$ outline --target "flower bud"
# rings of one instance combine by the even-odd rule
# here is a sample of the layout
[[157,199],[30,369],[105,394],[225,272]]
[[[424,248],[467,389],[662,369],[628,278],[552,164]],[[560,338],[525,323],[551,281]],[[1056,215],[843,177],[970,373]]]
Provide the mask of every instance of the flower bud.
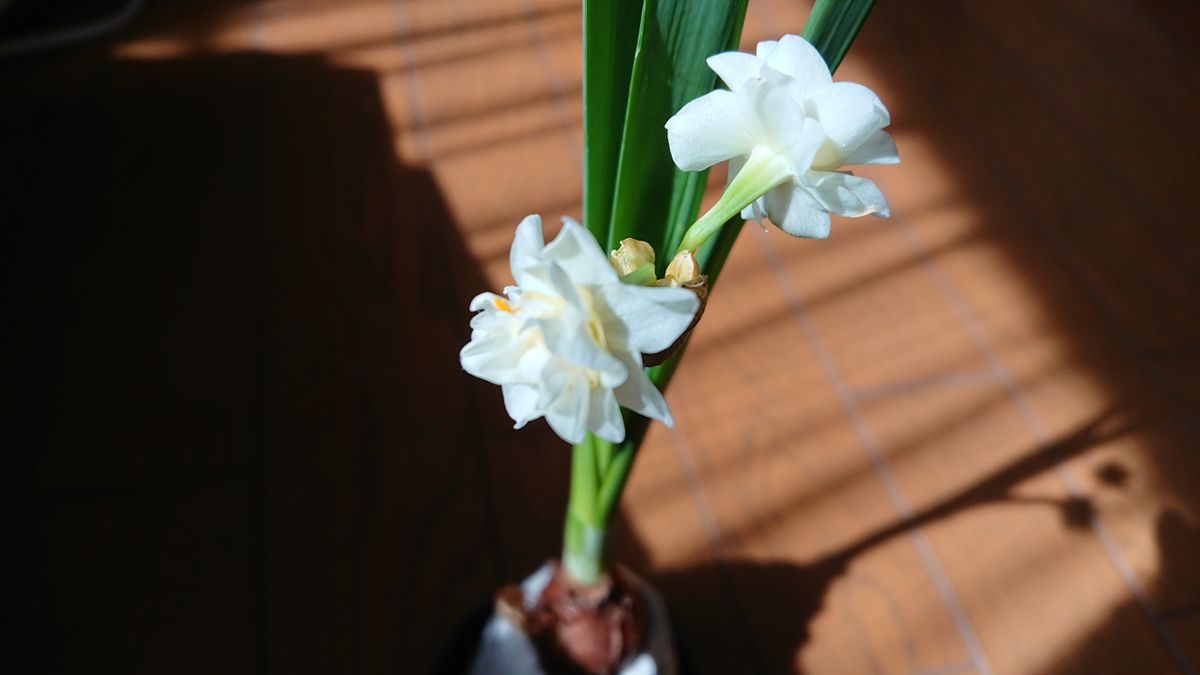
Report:
[[652,269],[655,261],[655,253],[653,248],[649,243],[631,238],[627,238],[621,241],[618,249],[610,253],[609,258],[610,262],[619,275],[623,277],[633,273],[647,265]]
[[681,348],[698,322],[705,308],[708,294],[707,276],[701,273],[699,264],[691,250],[681,250],[668,266],[664,278],[653,284],[657,286],[681,287],[693,291],[700,301],[699,307],[686,331],[667,349],[654,354],[643,354],[643,366],[655,366],[664,362]]
[[693,252],[689,250],[683,250],[678,253],[667,267],[664,278],[670,280],[673,286],[688,286],[702,277],[700,266]]

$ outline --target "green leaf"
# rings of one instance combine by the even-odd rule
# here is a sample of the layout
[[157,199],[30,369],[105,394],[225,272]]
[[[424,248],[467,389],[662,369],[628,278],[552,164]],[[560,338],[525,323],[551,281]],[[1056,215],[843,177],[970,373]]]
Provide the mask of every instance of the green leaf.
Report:
[[714,89],[716,79],[704,60],[714,54],[736,48],[745,12],[746,0],[645,0],[637,49],[634,60],[621,153],[617,173],[611,222],[606,246],[612,250],[622,238],[633,237],[650,242],[658,253],[659,272],[663,271],[685,228],[695,219],[708,172],[689,173],[678,170],[671,159],[664,126],[668,119],[686,103]]
[[637,42],[642,11],[642,0],[583,0],[583,45],[584,175],[583,198],[584,223],[602,245],[607,241],[622,136],[628,99],[630,79]]
[[816,47],[823,57],[832,72],[836,70],[872,8],[875,0],[817,0],[807,20],[801,35]]
[[[660,252],[660,272],[689,225],[696,220],[708,173],[677,171],[670,159],[663,124],[681,106],[712,89],[716,79],[703,61],[710,55],[737,47],[746,0],[646,0],[631,81],[627,118],[618,168],[607,244],[611,250],[620,239],[631,236],[648,241]],[[837,68],[873,5],[875,0],[817,0],[802,33],[820,52],[832,71]],[[649,420],[626,410],[626,441],[613,445],[596,439],[596,448],[603,446],[606,466],[597,497],[597,517],[604,522],[611,519]],[[703,269],[709,275],[710,293],[743,226],[740,218],[733,219],[697,253]],[[681,349],[663,364],[646,370],[659,389],[666,388],[685,350]]]

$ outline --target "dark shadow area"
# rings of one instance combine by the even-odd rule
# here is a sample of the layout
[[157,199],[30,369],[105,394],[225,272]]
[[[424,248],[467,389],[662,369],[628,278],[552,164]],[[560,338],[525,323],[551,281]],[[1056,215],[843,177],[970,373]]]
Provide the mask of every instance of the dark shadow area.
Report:
[[[1195,645],[1180,636],[1173,626],[1175,620],[1195,617],[1200,611],[1200,606],[1193,604],[1185,606],[1156,608],[1157,616],[1150,616],[1148,608],[1134,598],[1115,607],[1080,644],[1074,646],[1045,672],[1051,675],[1069,675],[1098,673],[1149,672],[1187,672],[1181,664],[1191,664],[1189,649],[1194,651]],[[1160,562],[1159,578],[1173,579],[1196,574],[1196,570],[1180,564],[1189,557],[1188,542],[1200,541],[1200,529],[1190,524],[1185,516],[1176,511],[1168,510],[1159,515],[1155,525],[1154,539],[1157,545],[1157,558]],[[1127,625],[1150,622],[1147,632],[1155,633],[1157,639],[1162,640],[1162,632],[1168,633],[1171,637],[1164,654],[1140,654],[1135,656],[1140,662],[1137,671],[1132,670],[1129,664],[1120,662],[1114,663],[1108,656],[1113,644],[1128,643]],[[1152,593],[1158,589],[1147,589]]]
[[[468,298],[488,286],[467,253],[433,176],[397,161],[375,74],[331,65],[320,58],[241,53],[153,60],[112,60],[103,45],[0,63],[6,101],[0,108],[0,221],[3,225],[3,377],[4,597],[9,639],[0,670],[9,673],[170,673],[427,672],[437,650],[480,598],[557,546],[559,526],[539,523],[520,537],[525,510],[561,512],[566,480],[510,493],[494,487],[507,471],[495,465],[514,453],[550,474],[566,474],[567,452],[543,426],[512,433],[497,391],[462,374],[456,354],[468,336]],[[197,27],[218,23],[197,9]]]

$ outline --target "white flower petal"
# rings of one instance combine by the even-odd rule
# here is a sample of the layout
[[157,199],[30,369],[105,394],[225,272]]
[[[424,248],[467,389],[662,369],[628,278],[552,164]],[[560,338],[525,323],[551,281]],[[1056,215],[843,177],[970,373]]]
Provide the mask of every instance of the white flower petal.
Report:
[[748,155],[754,144],[752,121],[748,117],[737,95],[730,91],[718,90],[709,93],[688,103],[666,122],[669,146],[673,160],[683,171],[698,171],[738,155]]
[[542,343],[535,341],[527,344],[527,351],[521,355],[517,363],[516,368],[518,375],[514,381],[531,384],[539,382],[546,367],[554,358],[551,352]]
[[510,269],[519,286],[525,286],[522,277],[529,268],[539,265],[544,247],[540,215],[534,214],[526,217],[517,226],[510,252]]
[[590,388],[586,380],[578,370],[566,364],[561,365],[553,364],[547,368],[547,376],[544,381],[540,405],[545,409],[544,415],[551,428],[562,438],[572,444],[581,442],[587,429],[589,406]]
[[830,229],[830,218],[826,210],[801,188],[794,183],[779,186],[768,192],[763,199],[768,218],[781,229],[792,236],[808,238],[822,239],[828,236]]
[[562,229],[556,238],[544,248],[544,258],[557,262],[565,270],[571,282],[577,285],[595,285],[618,282],[619,278],[608,259],[591,233],[573,219],[564,217]]
[[[581,312],[586,311],[587,307],[586,302],[568,273],[562,266],[552,261],[547,261],[541,265],[529,268],[525,272],[525,280],[522,285],[529,291],[551,297],[560,299]],[[539,306],[543,311],[538,314],[543,314],[552,307],[558,311],[557,303],[548,303],[542,298],[530,298],[531,304]]]
[[747,96],[753,96],[752,104],[762,130],[763,140],[768,147],[784,156],[792,166],[796,175],[801,175],[808,170],[815,156],[825,139],[825,132],[817,121],[806,116],[802,107],[796,105],[784,88],[772,86],[761,79],[748,84],[745,90]]
[[486,292],[477,295],[472,299],[469,305],[469,310],[473,312],[482,310],[493,304],[496,298],[504,299],[494,293]]
[[742,210],[740,217],[746,221],[754,221],[760,223],[766,216],[762,197]]
[[591,392],[588,422],[588,428],[598,437],[613,443],[618,443],[625,439],[625,427],[615,395],[611,389],[595,389]]
[[809,185],[809,193],[827,210],[848,217],[859,217],[872,214],[882,217],[889,216],[889,210],[886,200],[879,189],[872,181],[846,173],[834,172],[810,172]]
[[819,157],[818,164],[825,170],[838,169],[844,162],[846,157],[873,137],[875,133],[890,123],[890,116],[876,94],[862,85],[848,82],[836,82],[813,93],[809,99],[815,117],[820,123],[832,146]]
[[592,370],[611,386],[624,380],[627,376],[626,368],[622,362],[607,351],[593,339],[585,319],[570,319],[566,317],[559,317],[554,320],[546,320],[537,322],[545,337],[546,345],[550,352],[577,367]]
[[496,384],[503,384],[520,379],[520,373],[517,367],[520,358],[528,349],[528,344],[515,334],[502,330],[494,330],[472,340],[460,350],[460,363],[465,371],[474,376]]
[[886,131],[878,130],[873,134],[856,149],[849,153],[844,160],[844,164],[848,165],[863,164],[895,164],[900,162],[897,148],[893,139]]
[[689,327],[699,307],[699,300],[695,293],[683,288],[637,286],[625,284],[617,284],[601,288],[601,296],[612,317],[620,321],[624,329],[625,346],[640,353],[653,354],[670,347]]
[[540,417],[543,413],[538,408],[539,393],[536,387],[526,384],[504,384],[502,390],[506,411],[515,422],[514,429],[519,429],[529,422]]
[[623,406],[648,418],[660,420],[669,427],[674,424],[666,402],[661,393],[650,380],[641,366],[639,357],[635,363],[629,355],[625,355],[626,363],[630,370],[630,376],[625,382],[614,390],[617,401]]
[[713,71],[717,74],[730,90],[735,91],[748,80],[758,76],[762,63],[757,57],[746,53],[733,51],[716,54],[708,58],[706,62]]
[[802,92],[813,92],[831,83],[831,76],[828,66],[815,48],[807,41],[797,35],[785,35],[778,41],[765,41],[758,44],[757,57],[765,61],[766,65],[793,78]]

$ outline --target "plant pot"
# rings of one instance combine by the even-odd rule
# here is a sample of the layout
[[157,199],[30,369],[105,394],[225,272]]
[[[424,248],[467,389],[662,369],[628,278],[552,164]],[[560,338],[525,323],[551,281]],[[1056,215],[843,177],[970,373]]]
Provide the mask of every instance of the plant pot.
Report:
[[[507,617],[494,611],[484,625],[475,658],[468,672],[472,675],[546,675],[533,642],[523,629]],[[677,671],[668,617],[662,597],[650,585],[622,566],[619,572],[633,587],[645,603],[645,627],[640,651],[617,671],[620,675],[675,675]],[[521,583],[520,592],[525,609],[532,610],[554,575],[554,564],[548,562]]]

